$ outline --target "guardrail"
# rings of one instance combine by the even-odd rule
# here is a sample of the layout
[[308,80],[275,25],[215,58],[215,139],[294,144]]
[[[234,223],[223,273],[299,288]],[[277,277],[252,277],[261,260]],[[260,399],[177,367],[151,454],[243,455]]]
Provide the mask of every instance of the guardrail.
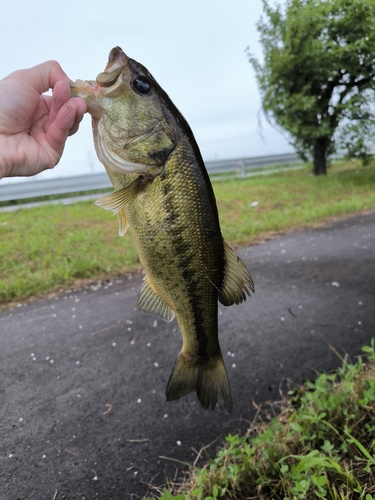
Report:
[[237,159],[205,162],[206,167],[209,174],[221,174],[233,172],[240,173],[242,177],[246,177],[246,171],[250,169],[263,167],[266,166],[300,163],[301,161],[300,157],[295,153],[288,153],[286,154],[252,157]]
[[[27,181],[1,185],[0,180],[0,202],[6,201],[48,196],[60,194],[65,194],[95,190],[112,187],[107,175],[104,171],[103,173],[91,173],[70,177],[65,177],[50,179],[35,179]],[[297,163],[301,162],[297,154],[293,153],[284,154],[218,161],[210,161],[206,162],[206,167],[209,174],[222,174],[234,172],[245,178],[247,170],[267,166],[289,164]]]
[[0,180],[0,201],[18,200],[20,199],[40,197],[61,194],[67,194],[77,192],[83,192],[91,190],[98,190],[112,186],[106,172],[96,174],[89,174],[76,176],[47,179],[38,179],[15,183],[2,186]]

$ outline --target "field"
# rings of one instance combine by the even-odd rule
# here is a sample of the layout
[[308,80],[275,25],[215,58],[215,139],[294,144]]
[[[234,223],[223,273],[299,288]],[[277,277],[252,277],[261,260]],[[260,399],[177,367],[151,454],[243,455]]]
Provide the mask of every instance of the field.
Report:
[[[0,212],[0,304],[23,300],[38,294],[43,294],[87,280],[99,280],[120,275],[139,268],[139,260],[129,231],[122,239],[118,236],[116,220],[112,214],[95,206],[92,200],[68,205],[45,205],[29,209],[10,212]],[[329,176],[315,178],[310,175],[310,168],[286,172],[276,172],[268,176],[261,175],[246,179],[214,180],[213,184],[218,204],[223,235],[233,247],[255,244],[278,233],[318,224],[335,217],[375,209],[375,167],[363,168],[354,163],[342,163],[332,166]]]

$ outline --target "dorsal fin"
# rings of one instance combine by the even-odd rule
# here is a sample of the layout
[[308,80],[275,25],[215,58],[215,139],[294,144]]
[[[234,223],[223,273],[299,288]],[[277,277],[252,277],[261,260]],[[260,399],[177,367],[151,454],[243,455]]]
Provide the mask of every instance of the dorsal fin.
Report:
[[241,259],[237,256],[224,240],[225,262],[225,267],[223,283],[219,295],[219,300],[223,305],[228,306],[235,304],[238,304],[246,300],[246,294],[250,296],[250,291],[254,292],[254,283],[249,273]]

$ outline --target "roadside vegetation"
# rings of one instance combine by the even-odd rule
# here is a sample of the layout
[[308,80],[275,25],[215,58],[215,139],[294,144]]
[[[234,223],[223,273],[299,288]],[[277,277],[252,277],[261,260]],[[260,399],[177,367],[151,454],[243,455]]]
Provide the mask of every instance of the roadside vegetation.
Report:
[[[185,464],[189,471],[185,481],[155,490],[156,497],[166,500],[260,499],[289,500],[309,499],[350,500],[375,500],[375,348],[374,344],[364,349],[365,356],[354,363],[345,358],[341,368],[334,373],[319,375],[315,381],[296,388],[291,386],[283,400],[271,403],[260,410],[245,435],[229,435],[213,459],[206,456],[203,465]],[[91,200],[69,205],[44,205],[29,209],[0,213],[0,305],[29,298],[34,295],[54,291],[87,279],[101,280],[139,269],[138,257],[130,235],[120,238],[117,232],[117,222],[113,215],[95,206]],[[375,210],[375,165],[362,166],[357,162],[340,162],[332,165],[328,176],[311,177],[311,165],[298,170],[284,171],[277,169],[270,175],[258,175],[244,179],[212,179],[220,214],[223,235],[235,247],[258,243],[278,233],[309,227],[343,216]]]
[[[81,280],[102,280],[136,270],[140,265],[130,233],[119,238],[116,218],[110,213],[95,206],[93,201],[83,201],[70,205],[44,205],[28,209],[9,212],[0,212],[0,304],[23,300],[35,295],[55,291]],[[270,175],[262,175],[241,179],[213,180],[220,216],[223,235],[230,244],[235,247],[257,243],[278,233],[312,226],[329,220],[333,218],[375,209],[375,165],[364,167],[355,162],[343,162],[332,165],[329,176],[311,177],[311,165],[300,170],[276,171]]]
[[374,341],[371,346],[363,348],[365,355],[352,364],[346,358],[336,373],[319,375],[314,382],[308,382],[302,387],[291,389],[283,401],[272,404],[259,414],[245,435],[228,435],[224,446],[219,449],[216,456],[201,467],[191,465],[188,478],[180,484],[172,484],[169,488],[159,492],[158,498],[165,500],[212,500],[216,499],[237,500],[253,499],[276,500],[318,499],[337,500],[373,500],[375,496],[375,361]]

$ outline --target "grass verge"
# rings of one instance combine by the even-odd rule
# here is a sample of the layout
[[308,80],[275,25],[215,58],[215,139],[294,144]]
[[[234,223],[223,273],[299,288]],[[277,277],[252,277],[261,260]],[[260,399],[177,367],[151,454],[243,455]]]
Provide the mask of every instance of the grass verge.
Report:
[[[0,212],[0,304],[23,299],[65,286],[71,286],[76,280],[93,279],[103,279],[123,274],[139,267],[138,257],[130,235],[121,238],[117,236],[117,223],[113,215],[95,206],[91,200],[70,205],[47,205],[11,212]],[[253,244],[278,233],[315,225],[335,217],[375,209],[375,166],[363,168],[355,163],[342,163],[332,166],[329,176],[314,178],[309,173],[309,168],[291,171],[277,172],[264,176],[213,182],[219,210],[223,235],[232,246],[240,246]]]
[[370,500],[375,499],[375,360],[374,341],[371,346],[363,348],[367,360],[360,358],[353,365],[345,359],[341,368],[332,374],[320,374],[316,380],[290,392],[289,399],[282,402],[282,410],[270,421],[263,421],[259,416],[244,436],[234,435],[227,436],[225,445],[218,451],[217,456],[203,467],[191,467],[190,477],[187,481],[160,492],[162,500],[213,500],[218,498],[236,500],[264,499],[285,500],[289,499]]
[[[353,162],[349,163],[340,162],[331,166],[329,175],[316,177],[310,176],[310,167],[299,170],[280,172],[265,176],[254,177],[244,180],[228,180],[227,182],[214,184],[221,221],[222,230],[226,239],[236,246],[249,245],[273,234],[312,226],[330,219],[375,208],[375,166],[364,168]],[[251,206],[257,202],[257,206]]]

